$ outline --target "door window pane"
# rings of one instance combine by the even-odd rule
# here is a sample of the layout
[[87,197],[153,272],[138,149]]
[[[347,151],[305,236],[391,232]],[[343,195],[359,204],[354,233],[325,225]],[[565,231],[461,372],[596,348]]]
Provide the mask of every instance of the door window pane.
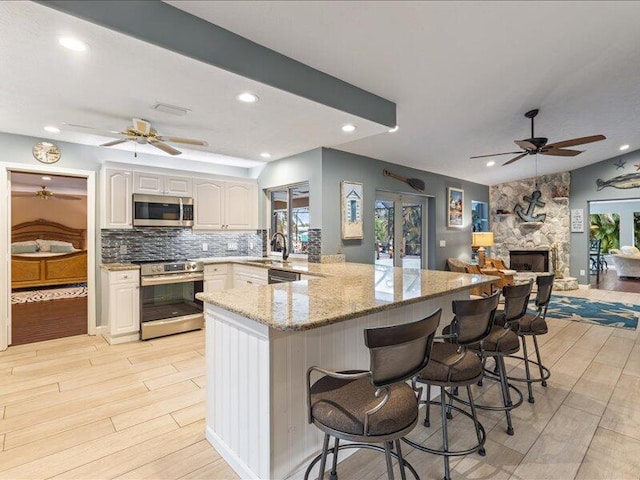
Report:
[[385,200],[377,200],[375,207],[375,230],[376,242],[375,263],[377,264],[393,266],[394,225],[394,202]]
[[[281,233],[286,237],[288,253],[301,254],[307,254],[308,234],[310,224],[309,191],[308,182],[294,186],[278,188],[270,192],[271,204],[271,235],[277,232]],[[272,252],[281,252],[283,248],[282,242],[280,238],[271,249]]]

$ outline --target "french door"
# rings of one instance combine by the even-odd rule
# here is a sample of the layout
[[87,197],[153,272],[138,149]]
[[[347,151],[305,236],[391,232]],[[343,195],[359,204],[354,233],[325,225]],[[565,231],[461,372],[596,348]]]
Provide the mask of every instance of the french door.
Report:
[[377,192],[375,206],[375,234],[376,238],[375,259],[375,264],[421,269],[428,268],[425,262],[427,213],[425,197],[388,192]]

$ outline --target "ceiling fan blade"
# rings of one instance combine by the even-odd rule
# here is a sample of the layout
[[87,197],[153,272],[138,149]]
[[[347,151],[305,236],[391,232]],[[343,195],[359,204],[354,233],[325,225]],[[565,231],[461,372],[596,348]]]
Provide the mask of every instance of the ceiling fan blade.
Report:
[[503,164],[503,166],[505,166],[515,162],[528,155],[528,153],[524,153],[520,155],[519,155],[508,161]]
[[34,192],[12,192],[11,195],[13,197],[32,197],[37,194]]
[[605,140],[607,138],[603,135],[594,135],[592,136],[582,137],[558,142],[548,145],[544,148],[550,148],[555,149],[574,146],[579,145]]
[[544,155],[559,156],[572,157],[578,155],[584,151],[575,150],[561,149],[552,149],[548,150],[546,149],[539,152]]
[[182,153],[182,152],[174,148],[167,144],[160,141],[155,140],[151,140],[150,139],[149,144],[171,155],[178,155]]
[[146,121],[141,119],[133,118],[133,129],[143,135],[149,135],[149,134],[151,130],[151,125],[150,123]]
[[52,194],[50,197],[50,198],[62,200],[80,200],[83,198],[79,197],[70,195],[60,194]]
[[515,140],[514,142],[520,147],[525,150],[534,150],[537,148],[536,145],[528,141],[524,140]]
[[208,144],[206,141],[179,137],[159,136],[156,138],[161,141],[167,142],[184,144],[200,146],[207,146]]
[[104,130],[86,126],[74,124],[66,123],[62,124],[68,127],[71,127],[71,129],[89,130],[95,134],[100,134],[108,136],[112,136],[114,134],[121,134],[123,133],[118,131],[112,130]]
[[114,146],[119,144],[124,143],[128,141],[128,139],[120,139],[118,140],[114,140],[100,145],[100,146],[105,147],[109,147]]
[[527,152],[517,151],[515,152],[508,152],[485,155],[475,156],[470,157],[470,159],[480,158],[484,158],[502,155],[506,155],[517,154],[525,153]]

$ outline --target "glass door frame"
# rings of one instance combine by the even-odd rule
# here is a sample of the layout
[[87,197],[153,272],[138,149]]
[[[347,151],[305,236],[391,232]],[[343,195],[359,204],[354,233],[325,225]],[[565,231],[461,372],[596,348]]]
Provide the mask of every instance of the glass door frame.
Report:
[[[418,195],[382,190],[376,190],[374,205],[374,213],[375,211],[375,202],[380,200],[394,202],[394,222],[393,249],[394,253],[393,262],[393,266],[399,267],[403,267],[403,259],[405,256],[403,227],[404,225],[402,211],[403,202],[412,202],[419,203],[422,207],[421,244],[421,253],[420,257],[421,263],[421,269],[428,269],[428,256],[427,254],[429,245],[428,230],[428,201],[430,197],[425,195]],[[402,244],[398,245],[399,240]],[[399,256],[396,252],[400,252]]]

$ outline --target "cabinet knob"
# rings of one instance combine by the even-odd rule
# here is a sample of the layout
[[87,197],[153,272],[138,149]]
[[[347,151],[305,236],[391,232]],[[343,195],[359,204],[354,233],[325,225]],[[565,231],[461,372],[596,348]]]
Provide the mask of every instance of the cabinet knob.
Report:
[[128,275],[123,275],[124,280],[125,279],[128,279],[129,278]]

